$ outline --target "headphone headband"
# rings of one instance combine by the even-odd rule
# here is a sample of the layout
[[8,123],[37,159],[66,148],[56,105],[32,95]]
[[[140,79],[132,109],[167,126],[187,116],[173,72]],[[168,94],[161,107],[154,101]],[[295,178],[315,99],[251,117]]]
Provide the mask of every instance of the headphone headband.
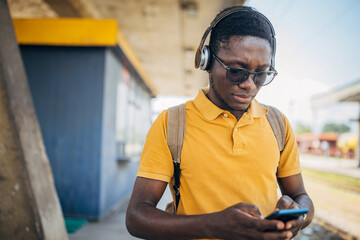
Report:
[[199,45],[196,51],[195,58],[195,68],[199,68],[202,70],[206,70],[209,68],[211,55],[209,52],[209,48],[208,46],[204,46],[206,40],[209,34],[216,25],[224,18],[234,13],[242,11],[254,11],[261,15],[267,22],[270,27],[272,35],[272,40],[271,45],[273,49],[272,50],[272,51],[271,65],[274,69],[275,65],[276,41],[274,28],[273,27],[269,19],[264,15],[253,8],[251,7],[235,6],[233,7],[228,9],[222,12],[216,16],[204,33]]

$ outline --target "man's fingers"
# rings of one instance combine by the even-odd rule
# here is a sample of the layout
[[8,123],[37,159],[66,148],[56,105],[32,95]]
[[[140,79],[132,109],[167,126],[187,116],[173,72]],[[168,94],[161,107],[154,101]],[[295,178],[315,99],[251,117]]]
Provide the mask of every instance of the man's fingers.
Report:
[[263,231],[261,232],[268,231],[276,231],[285,229],[285,223],[281,222],[283,221],[275,220],[264,220],[262,221],[257,221],[257,226],[258,230]]
[[284,231],[280,232],[268,232],[264,233],[262,237],[259,236],[257,239],[275,240],[286,240],[291,239],[291,238],[293,235],[291,231]]
[[290,207],[293,203],[294,202],[289,196],[285,195],[283,195],[278,201],[276,207],[277,208],[282,209],[286,209],[290,208]]
[[263,217],[260,212],[257,206],[245,203],[240,203],[239,206],[241,211],[250,215],[256,218],[263,218]]
[[301,227],[304,221],[303,218],[303,216],[300,216],[299,218],[286,222],[285,226],[285,230],[286,229],[298,228]]
[[293,233],[290,231],[283,231],[285,232],[280,232],[279,236],[277,233],[268,233],[270,234],[269,239],[281,239],[288,240],[292,238],[293,237]]

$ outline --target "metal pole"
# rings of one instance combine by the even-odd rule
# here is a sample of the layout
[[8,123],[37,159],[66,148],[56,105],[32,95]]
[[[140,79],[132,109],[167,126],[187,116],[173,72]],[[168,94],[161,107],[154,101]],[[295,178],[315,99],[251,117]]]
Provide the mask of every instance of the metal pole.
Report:
[[356,153],[356,158],[357,158],[359,162],[358,164],[358,168],[360,168],[360,101],[359,103],[359,108],[358,112],[359,110],[358,126],[358,139]]

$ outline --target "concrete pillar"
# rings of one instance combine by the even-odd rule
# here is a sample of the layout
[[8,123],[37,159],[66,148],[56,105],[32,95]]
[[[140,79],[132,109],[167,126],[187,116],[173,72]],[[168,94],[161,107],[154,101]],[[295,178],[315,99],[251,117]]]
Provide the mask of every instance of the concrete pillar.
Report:
[[51,169],[46,155],[42,138],[29,89],[25,73],[6,0],[0,0],[0,100],[0,227],[0,239],[9,239],[13,240],[26,239],[64,240],[68,239],[58,198],[55,189]]

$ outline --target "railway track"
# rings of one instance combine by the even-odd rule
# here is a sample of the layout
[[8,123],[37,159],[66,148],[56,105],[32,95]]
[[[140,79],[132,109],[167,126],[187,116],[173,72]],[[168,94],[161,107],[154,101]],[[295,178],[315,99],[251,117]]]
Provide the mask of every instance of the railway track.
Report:
[[343,178],[335,174],[304,168],[303,171],[303,176],[306,189],[314,203],[316,217],[313,222],[313,229],[308,230],[304,229],[299,237],[303,236],[306,238],[294,238],[299,240],[306,239],[314,240],[317,239],[333,239],[360,240],[360,186],[359,179],[352,179],[347,177]]
[[[326,234],[329,235],[336,235],[331,238],[332,239],[336,239],[334,238],[339,237],[339,239],[350,240],[360,240],[360,237],[358,237],[337,227],[325,220],[318,217],[315,217],[314,221],[313,219],[314,224],[315,224],[325,229],[331,233]],[[318,239],[323,239],[325,240],[327,238],[321,238],[324,237],[321,233],[319,234],[317,234]]]

